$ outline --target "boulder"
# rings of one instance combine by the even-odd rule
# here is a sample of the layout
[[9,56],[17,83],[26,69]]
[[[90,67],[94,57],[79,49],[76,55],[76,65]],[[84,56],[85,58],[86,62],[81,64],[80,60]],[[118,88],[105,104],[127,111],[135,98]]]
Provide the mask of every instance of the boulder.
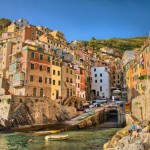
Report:
[[90,120],[87,121],[87,125],[88,127],[92,126],[92,121]]
[[142,129],[142,133],[147,133],[148,130],[146,126],[145,128]]
[[117,142],[124,145],[130,144],[129,143],[131,139],[130,136],[126,136],[124,137],[120,140]]
[[146,150],[150,150],[150,144],[148,143],[144,143],[144,149]]
[[143,141],[143,143],[150,143],[150,136],[148,132],[146,137]]
[[123,149],[121,150],[144,150],[144,144],[142,143],[132,143],[134,144],[129,144],[125,145]]

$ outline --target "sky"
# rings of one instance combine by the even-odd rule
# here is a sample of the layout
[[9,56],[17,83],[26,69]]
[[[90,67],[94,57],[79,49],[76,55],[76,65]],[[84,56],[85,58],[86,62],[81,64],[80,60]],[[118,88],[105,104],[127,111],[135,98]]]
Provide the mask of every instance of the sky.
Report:
[[148,36],[150,29],[150,0],[0,0],[0,18],[8,18],[13,21],[20,18],[24,18],[28,20],[32,25],[41,25],[49,28],[53,30],[59,30],[63,32],[67,40],[67,41],[80,40],[89,40],[93,37],[97,39],[106,39],[114,37],[119,38],[125,38],[141,36]]

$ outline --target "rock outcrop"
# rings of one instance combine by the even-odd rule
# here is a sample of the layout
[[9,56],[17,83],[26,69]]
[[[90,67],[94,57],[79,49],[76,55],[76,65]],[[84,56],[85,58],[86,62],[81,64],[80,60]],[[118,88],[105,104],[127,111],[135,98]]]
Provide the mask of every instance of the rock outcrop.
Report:
[[147,129],[145,128],[139,133],[137,137],[133,134],[129,134],[128,132],[129,128],[129,126],[128,126],[123,129],[119,131],[113,136],[111,140],[110,140],[106,143],[105,143],[103,148],[105,149],[103,150],[149,150],[150,148],[150,133],[147,133]]
[[[11,101],[10,104],[6,104],[10,107],[6,106],[10,109],[2,109],[3,111],[7,111],[7,113],[5,112],[4,114],[8,114],[6,118],[6,116],[3,117],[3,115],[0,117],[4,118],[5,117],[5,123],[7,127],[14,127],[28,125],[41,125],[52,124],[60,122],[71,119],[77,115],[76,110],[74,107],[68,107],[61,105],[54,101],[46,97],[38,97],[40,98],[34,97],[29,97],[13,96],[15,97],[11,97]],[[7,103],[5,102],[0,102],[3,103]]]

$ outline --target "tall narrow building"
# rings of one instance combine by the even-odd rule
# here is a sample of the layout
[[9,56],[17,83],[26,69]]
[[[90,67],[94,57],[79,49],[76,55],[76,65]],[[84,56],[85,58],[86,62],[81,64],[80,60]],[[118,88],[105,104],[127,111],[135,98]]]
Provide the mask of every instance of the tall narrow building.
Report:
[[92,89],[91,89],[94,93],[95,98],[110,98],[110,86],[109,75],[108,68],[106,67],[92,67],[91,70],[92,77],[92,81],[91,86],[92,84]]

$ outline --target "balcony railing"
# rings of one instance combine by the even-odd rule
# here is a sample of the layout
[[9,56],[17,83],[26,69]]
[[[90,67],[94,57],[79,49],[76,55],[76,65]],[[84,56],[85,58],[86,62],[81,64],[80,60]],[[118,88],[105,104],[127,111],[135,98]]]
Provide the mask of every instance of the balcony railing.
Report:
[[12,83],[13,87],[19,87],[24,85],[24,80],[21,80],[13,82],[13,85]]

